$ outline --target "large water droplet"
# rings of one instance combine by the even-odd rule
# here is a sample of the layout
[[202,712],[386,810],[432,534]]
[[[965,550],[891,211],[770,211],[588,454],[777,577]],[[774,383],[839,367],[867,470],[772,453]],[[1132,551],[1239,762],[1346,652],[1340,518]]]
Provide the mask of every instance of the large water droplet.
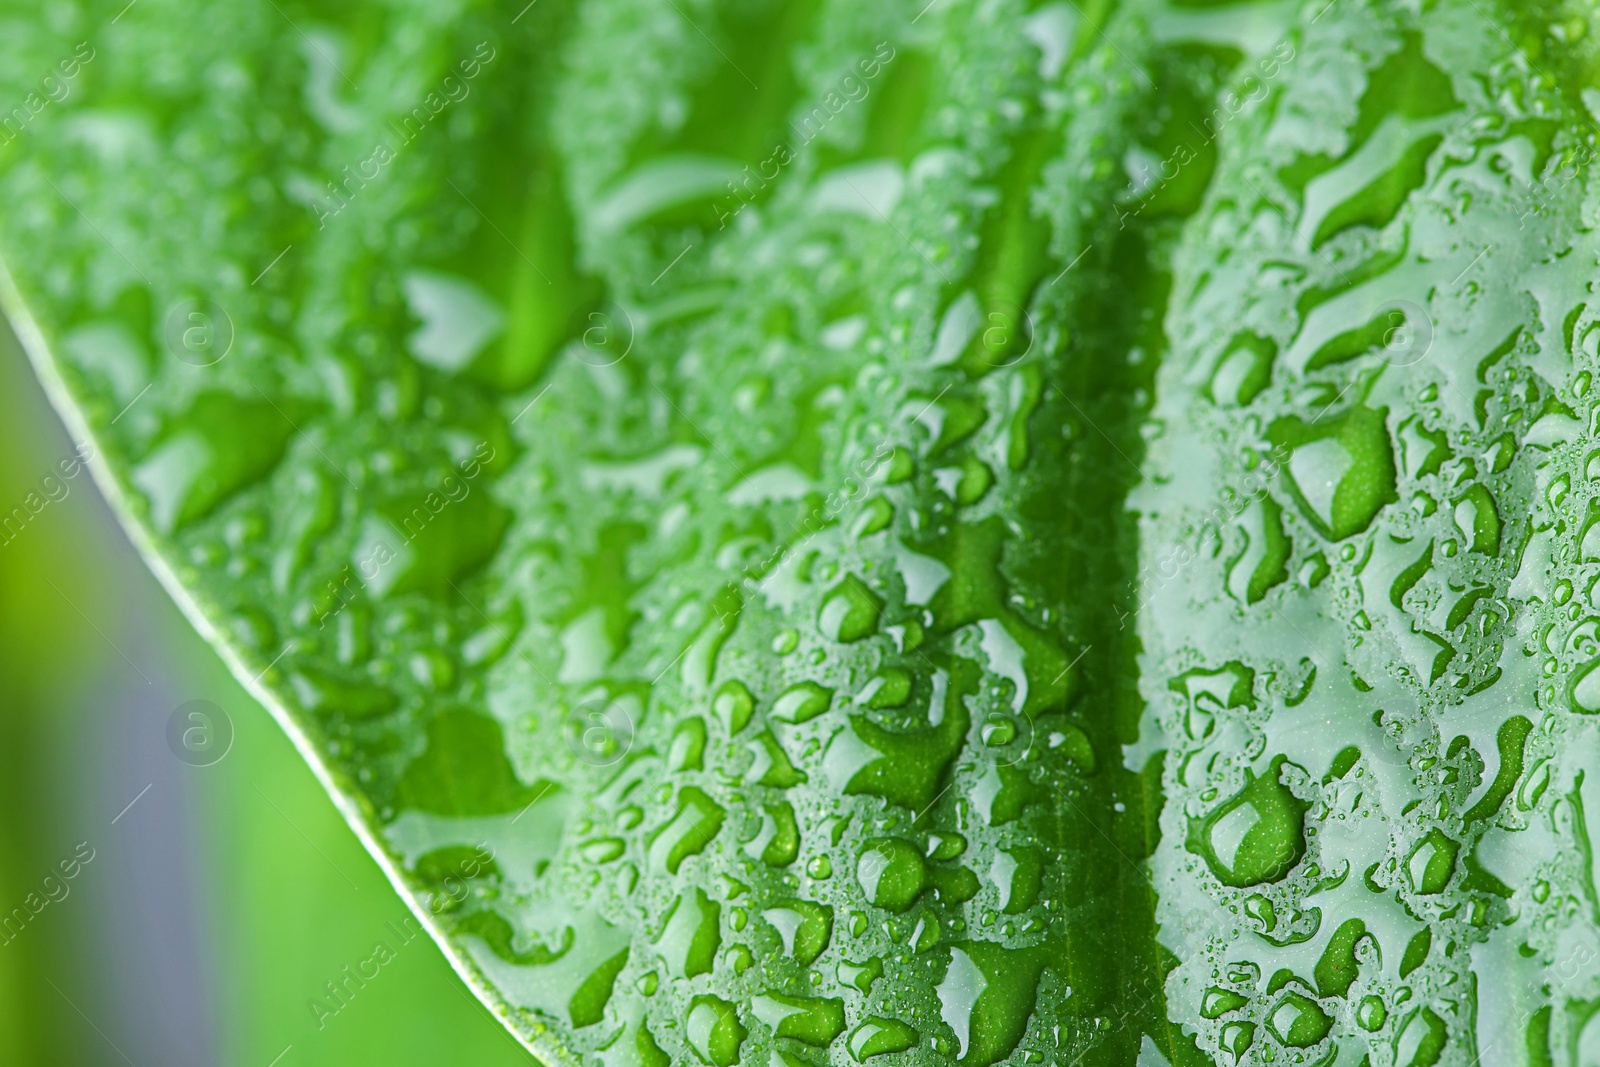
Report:
[[869,901],[875,905],[897,913],[909,908],[926,886],[927,872],[921,855],[908,841],[892,838],[879,838],[868,842],[858,857],[857,878]]
[[1383,506],[1395,500],[1395,473],[1393,453],[1385,423],[1386,411],[1357,407],[1336,419],[1309,425],[1294,417],[1275,421],[1269,433],[1275,444],[1292,448],[1288,465],[1291,484],[1305,514],[1324,535],[1338,541],[1366,529]]
[[717,835],[725,816],[725,811],[700,789],[690,786],[680,790],[678,807],[672,819],[656,831],[650,840],[649,857],[651,862],[674,875],[685,859],[704,850]]
[[872,634],[876,631],[884,603],[859,579],[850,574],[830,592],[820,608],[818,619],[819,629],[826,638],[844,643],[856,642]]
[[751,1009],[753,1014],[772,1029],[775,1037],[794,1039],[814,1047],[823,1048],[830,1044],[845,1028],[843,1000],[835,998],[818,998],[764,994],[752,998]]
[[1415,848],[1405,863],[1413,890],[1420,895],[1436,895],[1446,888],[1455,869],[1459,844],[1435,828]]
[[864,1020],[850,1036],[848,1046],[856,1062],[864,1062],[872,1057],[899,1052],[915,1047],[919,1039],[919,1033],[906,1023],[873,1015]]
[[690,1046],[704,1062],[714,1067],[732,1067],[739,1062],[740,1048],[748,1032],[740,1023],[734,1005],[715,996],[701,996],[694,999],[684,1026],[685,1038]]
[[1307,805],[1294,796],[1279,778],[1286,761],[1280,755],[1260,778],[1252,776],[1246,787],[1203,819],[1191,821],[1188,849],[1206,859],[1215,876],[1224,884],[1239,889],[1282,879],[1304,854],[1304,815]]

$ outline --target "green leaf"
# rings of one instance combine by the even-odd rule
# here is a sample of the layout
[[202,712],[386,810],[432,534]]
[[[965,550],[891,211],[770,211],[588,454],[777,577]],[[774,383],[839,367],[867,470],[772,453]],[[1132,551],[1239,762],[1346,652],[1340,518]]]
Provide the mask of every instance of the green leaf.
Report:
[[[1180,957],[1166,984],[1170,1017],[1193,1024],[1199,1048],[1221,1063],[1270,1039],[1281,1054],[1407,1064],[1552,1063],[1591,1039],[1588,947],[1600,926],[1590,840],[1597,752],[1582,678],[1597,655],[1593,567],[1581,544],[1591,516],[1596,313],[1591,294],[1594,120],[1590,55],[1558,8],[1518,13],[1441,2],[1418,16],[1379,5],[1342,4],[1301,26],[1283,77],[1222,137],[1217,174],[1172,255],[1172,293],[1139,511],[1144,552],[1185,561],[1147,579],[1139,614],[1144,732],[1164,738],[1166,807],[1154,862],[1161,940]],[[1184,683],[1231,664],[1252,672],[1248,702]],[[1239,380],[1238,360],[1266,350],[1272,371],[1247,393],[1217,384]],[[1263,848],[1290,821],[1304,851]],[[1260,561],[1276,552],[1283,574],[1261,591]],[[1178,937],[1195,916],[1201,937]]]
[[[4,14],[3,90],[28,103],[0,140],[0,297],[136,541],[190,617],[295,739],[367,845],[475,991],[547,1063],[799,1064],[901,1054],[970,1064],[1291,1061],[1453,1062],[1588,1038],[1583,964],[1563,966],[1600,924],[1584,811],[1596,810],[1590,665],[1600,654],[1587,571],[1591,323],[1586,22],[1443,0],[1419,14],[1381,4],[857,5],[806,0],[357,3],[331,13],[272,3],[147,0],[120,13]],[[1403,948],[1426,930],[1431,948],[1402,976]]]

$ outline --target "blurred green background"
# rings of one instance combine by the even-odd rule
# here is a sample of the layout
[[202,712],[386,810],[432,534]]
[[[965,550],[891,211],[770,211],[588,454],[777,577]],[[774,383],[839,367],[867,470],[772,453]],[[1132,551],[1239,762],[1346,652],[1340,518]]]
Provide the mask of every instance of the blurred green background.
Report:
[[[69,481],[0,552],[0,918],[24,911],[0,936],[0,1066],[132,1064],[136,1067],[363,1065],[502,1065],[535,1063],[469,994],[432,942],[418,936],[319,1028],[313,999],[338,1008],[323,988],[393,935],[406,910],[273,720],[236,684],[145,569],[85,473]],[[9,332],[0,324],[0,515],[20,505],[74,448]],[[168,748],[167,725],[176,708],[190,700],[208,700],[225,711],[235,732],[228,754],[210,767],[188,766]],[[90,853],[74,878],[62,880],[60,863]]]

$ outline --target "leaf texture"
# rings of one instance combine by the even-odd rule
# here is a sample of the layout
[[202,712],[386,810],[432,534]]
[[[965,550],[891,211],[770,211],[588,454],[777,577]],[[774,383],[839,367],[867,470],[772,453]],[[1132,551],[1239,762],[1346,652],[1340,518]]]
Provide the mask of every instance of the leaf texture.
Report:
[[0,89],[24,103],[0,137],[0,297],[73,429],[97,444],[96,474],[174,596],[289,732],[467,982],[544,1062],[629,1066],[847,1063],[1543,1063],[1586,1047],[1599,916],[1583,812],[1600,695],[1589,548],[1590,138],[1584,22],[1567,12],[1441,3],[1037,4],[605,0],[307,7],[144,0],[135,7],[5,11]]

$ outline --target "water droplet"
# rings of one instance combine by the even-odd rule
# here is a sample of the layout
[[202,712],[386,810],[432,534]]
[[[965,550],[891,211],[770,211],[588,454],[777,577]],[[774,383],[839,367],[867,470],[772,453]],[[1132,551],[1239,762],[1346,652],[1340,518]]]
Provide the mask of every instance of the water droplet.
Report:
[[775,702],[771,715],[776,720],[792,724],[804,723],[826,712],[831,706],[833,691],[817,683],[808,681],[790,687]]
[[664,868],[668,873],[675,874],[684,860],[703,851],[716,836],[722,825],[725,815],[725,811],[700,789],[688,785],[680,791],[677,809],[672,819],[655,832],[650,841],[649,856],[651,863]]
[[832,910],[826,906],[811,901],[787,900],[760,913],[779,933],[786,953],[793,956],[802,966],[810,966],[827,946],[832,934]]
[[875,633],[883,610],[883,602],[857,576],[849,575],[828,594],[819,611],[818,623],[821,633],[829,639],[843,643],[852,643]]
[[954,832],[943,831],[929,834],[926,854],[929,859],[943,861],[952,860],[963,854],[967,846],[967,842],[964,836]]
[[280,462],[294,427],[268,403],[244,400],[228,393],[210,392],[198,395],[185,413],[163,428],[152,451],[132,472],[131,481],[149,500],[150,520],[157,530],[165,534],[206,515],[225,500],[269,474]]
[[730,736],[738,735],[748,723],[754,711],[754,700],[744,683],[731,679],[720,688],[713,702],[713,710]]
[[1002,748],[1011,743],[1017,736],[1016,724],[1008,717],[998,713],[991,713],[980,730],[980,736],[984,744],[989,747]]
[[1271,426],[1270,435],[1274,443],[1292,449],[1288,464],[1291,485],[1305,515],[1326,536],[1339,541],[1365,530],[1383,506],[1395,500],[1395,472],[1393,452],[1385,425],[1386,411],[1357,407],[1338,418],[1308,425],[1297,418],[1280,419]]
[[1413,1067],[1430,1067],[1440,1061],[1448,1039],[1447,1027],[1443,1020],[1430,1009],[1422,1008],[1413,1013],[1406,1021],[1395,1044],[1395,1063]]
[[916,1046],[920,1036],[917,1031],[906,1023],[877,1016],[871,1016],[864,1020],[851,1035],[847,1043],[852,1055],[857,1062],[864,1062],[872,1057],[904,1051]]
[[857,861],[857,879],[871,904],[896,912],[903,912],[911,906],[927,885],[927,871],[922,858],[910,843],[896,838],[879,838],[867,842]]
[[735,1006],[717,997],[708,995],[694,998],[684,1029],[685,1037],[690,1046],[704,1062],[714,1067],[732,1067],[739,1062],[739,1052],[748,1031],[740,1024]]
[[1202,820],[1191,820],[1188,849],[1205,859],[1221,883],[1238,889],[1283,879],[1304,854],[1304,815],[1307,805],[1294,796],[1279,779],[1286,762],[1280,755],[1260,778],[1251,776],[1248,785]]
[[1332,1026],[1333,1020],[1314,1000],[1302,994],[1291,991],[1283,997],[1273,1009],[1269,1024],[1274,1034],[1283,1044],[1296,1048],[1304,1048],[1318,1043],[1327,1035]]
[[1219,1040],[1220,1046],[1231,1054],[1237,1063],[1252,1047],[1256,1024],[1245,1022],[1233,1022],[1225,1025],[1222,1029]]
[[1017,914],[1031,907],[1037,898],[1042,884],[1044,865],[1043,854],[1038,849],[1026,846],[1019,846],[1008,850],[998,850],[990,868],[990,881],[997,888],[999,908],[1006,913]]
[[1474,485],[1456,500],[1454,508],[1455,523],[1464,536],[1471,551],[1494,556],[1499,550],[1501,534],[1501,525],[1496,505],[1489,491],[1483,485]]
[[882,496],[874,496],[864,504],[861,513],[852,527],[852,533],[858,538],[862,538],[887,528],[893,518],[894,512],[893,506]]
[[761,994],[751,999],[751,1012],[772,1029],[775,1037],[794,1039],[817,1048],[826,1048],[845,1028],[843,1001],[839,999],[801,997],[772,994]]
[[598,865],[611,862],[621,857],[626,849],[625,841],[615,838],[600,838],[579,845],[580,853],[586,861]]
[[744,746],[752,753],[752,762],[744,780],[773,788],[786,789],[806,782],[808,778],[805,773],[795,768],[785,749],[771,731],[764,731]]
[[855,698],[859,705],[876,710],[903,707],[909,699],[912,685],[912,675],[901,668],[887,667],[874,676]]
[[792,806],[785,802],[763,804],[761,826],[756,836],[743,848],[747,854],[760,859],[769,866],[782,868],[792,864],[797,857],[800,843],[799,832]]
[[843,961],[838,964],[837,975],[840,983],[854,988],[863,993],[870,993],[872,986],[883,974],[882,961],[874,957],[859,965]]
[[1244,1007],[1250,1002],[1248,998],[1232,990],[1214,986],[1206,990],[1202,999],[1201,1016],[1207,1019],[1215,1019]]
[[1436,895],[1446,888],[1455,869],[1459,844],[1435,828],[1415,847],[1405,864],[1413,890],[1420,895]]
[[942,1018],[955,1034],[959,1062],[977,1067],[986,1067],[1009,1055],[1020,1041],[1033,1011],[1045,959],[1043,949],[1006,949],[997,944],[973,941],[951,946],[950,962],[937,989]]
[[720,926],[720,906],[699,889],[684,892],[671,904],[661,934],[654,943],[672,971],[686,978],[710,972],[716,953],[721,945]]
[[670,770],[676,772],[701,769],[707,733],[704,721],[696,716],[684,720],[675,728],[667,759],[667,765]]

